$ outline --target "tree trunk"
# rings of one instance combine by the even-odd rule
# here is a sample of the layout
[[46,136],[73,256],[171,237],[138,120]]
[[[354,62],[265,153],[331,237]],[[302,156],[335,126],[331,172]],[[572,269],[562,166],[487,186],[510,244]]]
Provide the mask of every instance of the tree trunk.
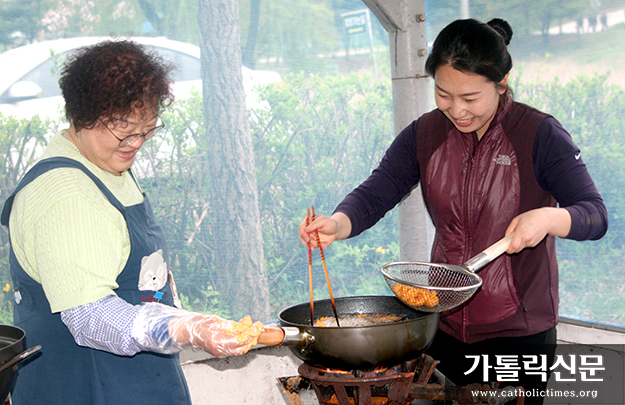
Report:
[[235,317],[250,313],[255,320],[269,320],[268,284],[265,270],[253,147],[248,120],[243,83],[239,28],[238,0],[199,0],[199,20],[204,114],[206,124],[205,165],[209,180],[208,184],[212,233],[215,241],[213,270],[218,275],[215,284],[222,300],[229,304]]
[[152,2],[145,0],[139,0],[139,4],[147,19],[154,29],[158,35],[164,35],[161,18],[159,18],[154,5]]
[[260,6],[261,0],[251,0],[250,9],[250,20],[249,27],[246,44],[243,55],[243,65],[251,69],[255,69],[255,61],[254,57],[257,37],[258,36],[260,12]]

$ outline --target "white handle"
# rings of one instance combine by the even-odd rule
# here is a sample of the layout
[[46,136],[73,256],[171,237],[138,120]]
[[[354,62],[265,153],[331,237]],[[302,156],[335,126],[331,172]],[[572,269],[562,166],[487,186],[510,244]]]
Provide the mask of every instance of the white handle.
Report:
[[475,272],[482,268],[506,251],[509,247],[514,234],[515,233],[511,233],[499,241],[489,247],[463,264],[465,268],[472,272]]
[[508,250],[512,239],[514,235],[514,231],[505,237],[489,247],[482,252],[488,256],[489,261],[493,260]]

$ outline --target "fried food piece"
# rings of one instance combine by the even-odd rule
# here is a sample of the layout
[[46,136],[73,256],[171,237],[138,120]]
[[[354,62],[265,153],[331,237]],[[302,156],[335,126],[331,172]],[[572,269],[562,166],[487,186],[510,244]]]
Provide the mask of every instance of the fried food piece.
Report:
[[437,296],[436,291],[422,288],[414,287],[397,283],[391,289],[396,296],[405,303],[411,306],[422,306],[433,307],[437,305],[439,301]]
[[[261,332],[263,328],[262,323],[258,321],[253,323],[250,315],[247,315],[238,322],[232,322],[232,328],[229,330],[224,330],[223,333],[230,335],[236,338],[239,343],[243,344],[247,342],[250,347],[256,345]],[[251,336],[252,340],[250,342],[249,340]]]

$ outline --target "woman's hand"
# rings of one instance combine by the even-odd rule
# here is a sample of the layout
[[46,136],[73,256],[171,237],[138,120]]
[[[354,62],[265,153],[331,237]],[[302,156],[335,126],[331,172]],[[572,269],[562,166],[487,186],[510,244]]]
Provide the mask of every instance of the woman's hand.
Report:
[[260,322],[253,323],[248,315],[239,322],[225,319],[215,315],[207,315],[195,313],[190,313],[186,315],[171,318],[168,325],[170,337],[177,344],[183,346],[190,346],[195,349],[205,350],[217,357],[246,354],[252,346],[256,345],[263,328]]
[[345,214],[341,213],[335,213],[332,217],[322,216],[316,216],[315,220],[307,226],[305,217],[298,229],[299,237],[300,241],[305,245],[314,248],[318,247],[315,232],[318,231],[322,249],[325,248],[336,240],[341,240],[347,238],[351,232],[351,222]]
[[547,235],[562,237],[566,237],[570,231],[571,225],[571,218],[568,210],[561,208],[546,207],[532,210],[519,215],[512,220],[506,231],[506,235],[512,232],[516,232],[507,251],[510,254],[517,253],[525,248],[537,246]]

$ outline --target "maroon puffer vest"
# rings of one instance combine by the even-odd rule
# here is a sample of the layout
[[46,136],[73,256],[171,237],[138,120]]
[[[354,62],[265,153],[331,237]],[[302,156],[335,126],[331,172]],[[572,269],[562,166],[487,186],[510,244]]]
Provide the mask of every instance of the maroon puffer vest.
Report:
[[[432,262],[461,264],[503,237],[506,229],[514,217],[523,212],[540,207],[556,206],[556,200],[538,185],[533,169],[532,152],[536,130],[546,115],[528,106],[516,102],[508,95],[505,104],[500,108],[480,142],[474,134],[462,134],[438,109],[420,117],[417,124],[417,150],[424,199],[436,228],[436,234],[431,257]],[[469,343],[497,336],[526,336],[544,331],[557,324],[558,292],[558,274],[554,237],[547,237],[537,246],[512,256],[504,254],[480,271],[484,284],[468,302],[441,315],[441,330]]]

